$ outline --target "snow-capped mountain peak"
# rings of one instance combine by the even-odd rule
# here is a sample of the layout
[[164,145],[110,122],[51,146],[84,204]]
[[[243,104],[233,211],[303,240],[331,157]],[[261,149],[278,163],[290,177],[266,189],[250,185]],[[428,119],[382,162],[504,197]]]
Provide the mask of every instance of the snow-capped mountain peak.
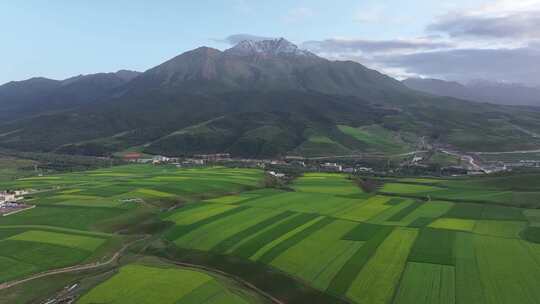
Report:
[[299,47],[294,44],[283,38],[278,39],[266,40],[259,41],[247,40],[242,41],[232,48],[226,51],[226,53],[236,55],[246,56],[251,55],[272,56],[283,55],[306,56],[317,56],[312,53],[308,51],[300,49]]

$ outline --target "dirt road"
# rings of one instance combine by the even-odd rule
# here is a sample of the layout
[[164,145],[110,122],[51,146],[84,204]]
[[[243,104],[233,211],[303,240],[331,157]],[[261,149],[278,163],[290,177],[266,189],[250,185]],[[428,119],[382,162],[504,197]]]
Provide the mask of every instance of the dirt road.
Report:
[[4,290],[33,280],[50,276],[58,274],[88,270],[95,269],[109,265],[116,261],[128,247],[132,245],[137,242],[142,241],[149,237],[146,237],[141,239],[137,240],[125,245],[115,253],[107,260],[103,262],[99,262],[88,264],[78,265],[57,269],[51,270],[36,274],[32,275],[29,277],[15,281],[7,282],[0,284],[0,290]]

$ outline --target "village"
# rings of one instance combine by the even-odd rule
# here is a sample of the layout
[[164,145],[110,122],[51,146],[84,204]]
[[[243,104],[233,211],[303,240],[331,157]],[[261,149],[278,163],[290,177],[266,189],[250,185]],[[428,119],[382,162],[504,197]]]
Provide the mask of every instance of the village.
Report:
[[29,193],[29,191],[23,190],[7,190],[0,193],[0,216],[5,216],[17,213],[21,211],[33,208],[34,206],[24,203],[24,196]]
[[458,176],[492,174],[501,172],[510,171],[515,168],[529,168],[538,167],[539,162],[513,164],[486,162],[479,162],[477,157],[459,153],[442,150],[438,152],[450,155],[460,160],[458,165],[437,166],[429,161],[429,151],[418,151],[405,154],[395,159],[389,159],[379,155],[368,155],[344,157],[320,157],[312,158],[296,156],[287,156],[277,159],[254,159],[233,157],[229,153],[207,154],[194,155],[190,157],[171,157],[159,155],[144,155],[140,153],[131,153],[125,154],[123,160],[127,162],[160,165],[173,165],[179,168],[187,168],[217,165],[260,168],[271,174],[281,174],[276,172],[290,171],[305,172],[330,172],[357,175],[397,176],[410,174],[432,176]]

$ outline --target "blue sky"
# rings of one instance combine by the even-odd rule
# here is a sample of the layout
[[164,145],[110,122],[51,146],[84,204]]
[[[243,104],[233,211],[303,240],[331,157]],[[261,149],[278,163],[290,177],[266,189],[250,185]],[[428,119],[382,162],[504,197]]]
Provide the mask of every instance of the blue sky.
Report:
[[[437,76],[441,78],[460,78],[455,75],[443,75],[438,71],[429,73],[415,66],[407,66],[404,58],[411,62],[411,56],[427,52],[446,52],[458,49],[515,48],[524,47],[523,42],[535,41],[539,37],[503,40],[498,37],[485,37],[476,40],[456,35],[451,30],[462,26],[452,24],[434,32],[429,29],[454,16],[463,16],[455,22],[471,19],[468,12],[476,11],[483,21],[490,14],[513,11],[509,1],[460,0],[450,1],[417,0],[405,1],[364,1],[342,0],[329,1],[317,0],[303,1],[207,0],[190,1],[96,0],[57,0],[53,1],[35,0],[17,1],[0,1],[0,27],[2,31],[2,46],[0,50],[0,83],[38,76],[61,79],[76,75],[129,69],[143,71],[185,51],[204,45],[221,49],[228,48],[225,38],[235,34],[247,34],[271,37],[284,37],[302,46],[313,47],[320,55],[337,59],[353,59],[397,77],[404,75]],[[446,43],[444,47],[400,48],[374,52],[365,48],[364,44],[372,41],[381,42]],[[360,47],[335,48],[335,41],[364,43]],[[539,3],[535,0],[522,0],[532,6]],[[494,2],[500,3],[498,7],[485,7]]]

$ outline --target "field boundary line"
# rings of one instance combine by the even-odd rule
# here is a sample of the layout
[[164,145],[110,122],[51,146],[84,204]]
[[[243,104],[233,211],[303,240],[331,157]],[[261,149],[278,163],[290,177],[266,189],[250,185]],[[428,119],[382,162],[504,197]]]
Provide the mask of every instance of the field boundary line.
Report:
[[[465,199],[447,198],[429,195],[423,196],[424,195],[419,195],[404,193],[399,193],[385,192],[379,191],[375,193],[378,195],[392,197],[410,198],[422,200],[425,203],[429,203],[431,199],[431,201],[443,201],[455,203],[459,204],[460,203],[465,203],[481,205],[485,206],[488,205],[504,207],[522,209],[524,210],[533,208],[531,207],[525,207],[517,205],[516,206],[507,204],[501,202]],[[510,191],[503,191],[506,192],[512,192]]]
[[261,295],[265,298],[276,304],[286,304],[286,303],[278,299],[266,292],[260,289],[251,283],[241,278],[223,271],[213,268],[206,266],[188,263],[175,261],[174,260],[166,259],[168,261],[172,263],[183,267],[201,270],[218,274],[233,280],[247,288],[252,290]]
[[93,231],[87,231],[74,229],[43,225],[0,225],[0,229],[27,229],[44,230],[48,230],[66,233],[69,233],[89,236],[102,237],[112,237],[116,235],[112,233],[97,232]]
[[4,290],[36,279],[47,277],[52,275],[95,269],[111,264],[118,259],[127,248],[137,242],[147,239],[150,236],[146,236],[146,237],[136,240],[125,245],[116,252],[107,260],[103,262],[96,262],[88,264],[78,265],[71,266],[57,269],[50,270],[32,275],[29,277],[15,281],[7,282],[0,284],[0,290]]

